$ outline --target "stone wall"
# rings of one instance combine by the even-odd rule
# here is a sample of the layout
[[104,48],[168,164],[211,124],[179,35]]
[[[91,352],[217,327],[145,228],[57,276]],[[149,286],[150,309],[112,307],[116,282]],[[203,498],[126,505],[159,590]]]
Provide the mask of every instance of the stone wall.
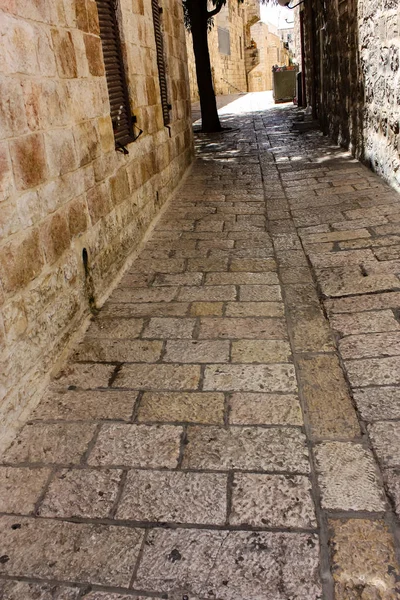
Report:
[[339,0],[334,3],[322,3],[316,0],[301,5],[304,12],[307,86],[307,102],[313,106],[315,116],[321,120],[323,127],[334,139],[370,165],[373,169],[383,176],[395,187],[400,189],[399,127],[400,109],[400,6],[397,0]]
[[259,64],[248,73],[248,91],[253,92],[268,90],[273,90],[272,66],[277,65],[282,66],[289,65],[289,53],[284,47],[283,42],[277,31],[277,29],[272,26],[261,21],[251,26],[250,30],[252,38],[256,44],[259,55]]
[[[143,133],[136,142],[129,144],[129,156],[115,151],[95,0],[41,0],[29,1],[3,0],[0,9],[0,169],[0,309],[1,380],[0,385],[0,436],[4,441],[38,398],[49,372],[71,337],[89,311],[89,295],[100,304],[130,254],[137,248],[151,222],[181,178],[192,159],[192,137],[185,37],[181,4],[175,0],[162,0],[164,32],[170,99],[172,105],[170,130],[164,127],[161,108],[151,3],[146,0],[120,0],[120,19],[132,110]],[[84,254],[87,258],[86,273],[83,262]]]

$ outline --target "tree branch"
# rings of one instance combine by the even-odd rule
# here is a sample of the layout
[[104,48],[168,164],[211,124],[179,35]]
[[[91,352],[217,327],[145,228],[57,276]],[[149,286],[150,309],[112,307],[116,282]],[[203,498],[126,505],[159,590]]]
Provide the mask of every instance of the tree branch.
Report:
[[225,3],[225,0],[217,0],[216,8],[211,11],[208,11],[207,14],[208,18],[211,18],[218,14],[221,10]]

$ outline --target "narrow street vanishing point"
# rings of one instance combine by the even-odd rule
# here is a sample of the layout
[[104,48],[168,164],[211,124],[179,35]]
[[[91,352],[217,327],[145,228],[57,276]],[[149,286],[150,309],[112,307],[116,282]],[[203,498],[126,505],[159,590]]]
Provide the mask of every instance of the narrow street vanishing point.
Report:
[[122,600],[154,598],[185,600],[393,600],[400,598],[397,525],[400,508],[400,194],[316,129],[300,133],[292,128],[298,113],[292,105],[273,106],[268,92],[243,95],[220,111],[223,126],[232,128],[222,134],[196,135],[197,159],[164,211],[137,257],[87,329],[70,358],[3,457],[0,472],[0,598],[7,600]]

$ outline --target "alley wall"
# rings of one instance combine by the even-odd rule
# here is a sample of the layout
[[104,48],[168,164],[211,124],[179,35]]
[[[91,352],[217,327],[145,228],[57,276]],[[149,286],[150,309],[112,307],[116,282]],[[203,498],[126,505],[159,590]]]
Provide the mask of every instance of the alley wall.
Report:
[[38,398],[50,370],[89,311],[89,301],[96,305],[103,300],[131,253],[137,248],[150,224],[187,169],[193,157],[186,47],[181,2],[161,0],[169,101],[171,105],[169,128],[165,127],[162,113],[151,2],[144,0],[120,0],[118,14],[131,109],[136,118],[136,133],[143,129],[143,134],[127,147],[129,154],[116,152],[99,28],[96,0],[37,0],[33,2],[5,0],[0,7],[0,213],[0,348],[1,355],[0,408],[0,435],[4,440]]

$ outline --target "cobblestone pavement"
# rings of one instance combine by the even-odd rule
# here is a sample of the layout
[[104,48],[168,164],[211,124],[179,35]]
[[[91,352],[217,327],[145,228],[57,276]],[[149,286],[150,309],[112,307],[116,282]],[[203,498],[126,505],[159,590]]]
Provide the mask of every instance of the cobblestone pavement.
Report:
[[199,157],[142,252],[93,322],[70,362],[5,455],[0,470],[0,599],[5,600],[124,600],[154,597],[176,600],[390,600],[400,597],[395,552],[395,511],[400,512],[400,210],[399,195],[359,163],[316,132],[293,133],[290,126],[297,111],[285,106],[261,110],[265,95],[250,95],[223,109],[225,122],[239,129],[221,135],[198,138]]

